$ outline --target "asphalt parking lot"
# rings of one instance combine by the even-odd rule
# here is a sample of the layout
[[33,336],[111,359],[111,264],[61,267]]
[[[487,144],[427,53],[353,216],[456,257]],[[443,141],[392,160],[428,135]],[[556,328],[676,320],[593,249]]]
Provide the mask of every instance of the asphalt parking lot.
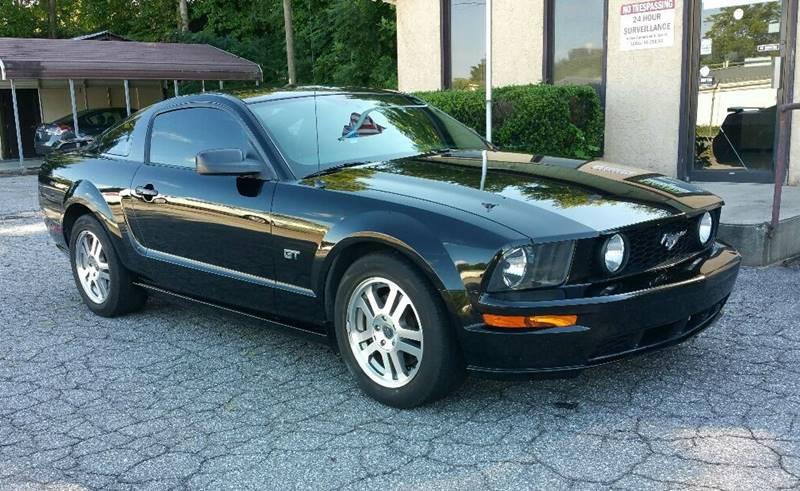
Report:
[[715,326],[690,342],[667,351],[592,370],[573,380],[505,382],[471,379],[451,398],[413,411],[387,409],[360,394],[339,359],[329,349],[233,315],[153,297],[144,312],[113,320],[93,316],[82,304],[70,274],[67,259],[51,244],[36,210],[35,176],[0,178],[0,489],[165,488],[351,489],[604,488],[667,489],[697,488],[742,489],[800,487],[800,267],[745,269],[723,316]]

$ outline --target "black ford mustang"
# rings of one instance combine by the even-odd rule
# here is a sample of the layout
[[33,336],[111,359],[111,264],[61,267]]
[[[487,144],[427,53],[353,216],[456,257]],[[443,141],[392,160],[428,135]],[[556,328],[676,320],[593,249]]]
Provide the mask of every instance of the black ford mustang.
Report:
[[314,89],[236,97],[210,94],[174,98],[152,106],[104,133],[91,147],[79,153],[50,156],[39,176],[40,201],[48,228],[59,247],[69,252],[75,281],[87,306],[101,316],[114,316],[142,308],[149,289],[256,316],[272,324],[325,337],[335,344],[364,392],[387,404],[407,408],[446,394],[460,382],[466,370],[494,374],[574,374],[583,368],[684,341],[714,322],[734,285],[741,259],[736,251],[714,240],[722,203],[717,197],[678,180],[600,161],[588,162],[497,152],[473,132],[442,112],[413,97],[392,92]]

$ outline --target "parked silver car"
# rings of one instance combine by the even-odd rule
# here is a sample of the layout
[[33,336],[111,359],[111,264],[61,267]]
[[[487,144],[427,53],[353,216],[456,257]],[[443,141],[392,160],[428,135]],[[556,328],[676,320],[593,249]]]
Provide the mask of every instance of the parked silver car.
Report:
[[36,155],[45,155],[56,150],[70,150],[87,144],[93,141],[95,137],[107,129],[117,124],[128,116],[125,108],[112,108],[87,109],[78,113],[78,126],[79,132],[76,136],[73,126],[73,114],[66,115],[50,123],[44,123],[37,128],[34,138],[35,149]]

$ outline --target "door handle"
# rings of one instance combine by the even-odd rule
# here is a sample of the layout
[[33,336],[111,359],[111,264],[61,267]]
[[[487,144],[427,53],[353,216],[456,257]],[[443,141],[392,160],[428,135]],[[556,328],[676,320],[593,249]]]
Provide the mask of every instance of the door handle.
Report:
[[135,188],[135,193],[140,196],[146,201],[150,201],[154,198],[159,194],[152,184],[148,184],[144,186],[139,186]]

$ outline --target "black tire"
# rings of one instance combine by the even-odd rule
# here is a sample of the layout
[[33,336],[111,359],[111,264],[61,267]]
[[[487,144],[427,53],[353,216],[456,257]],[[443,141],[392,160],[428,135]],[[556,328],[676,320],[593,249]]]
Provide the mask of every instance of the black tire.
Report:
[[[70,260],[73,277],[79,292],[84,302],[91,311],[100,316],[107,317],[113,317],[133,312],[139,310],[144,306],[147,296],[145,290],[133,284],[133,276],[122,264],[103,226],[95,217],[87,214],[78,218],[73,225],[70,238]],[[90,232],[99,239],[107,262],[110,279],[108,293],[104,301],[98,303],[88,296],[79,278],[77,264],[78,248],[77,241],[83,231]]]
[[[369,396],[386,405],[398,408],[412,408],[440,398],[455,390],[464,379],[465,368],[448,315],[441,299],[426,277],[412,264],[397,254],[389,253],[372,253],[354,262],[344,274],[337,290],[335,305],[335,325],[337,342],[341,354],[349,370],[356,379],[360,388]],[[381,277],[392,281],[404,291],[413,303],[420,320],[423,337],[423,352],[415,375],[403,387],[391,388],[378,384],[369,377],[356,359],[350,344],[347,328],[347,311],[349,300],[362,282],[373,277]]]

